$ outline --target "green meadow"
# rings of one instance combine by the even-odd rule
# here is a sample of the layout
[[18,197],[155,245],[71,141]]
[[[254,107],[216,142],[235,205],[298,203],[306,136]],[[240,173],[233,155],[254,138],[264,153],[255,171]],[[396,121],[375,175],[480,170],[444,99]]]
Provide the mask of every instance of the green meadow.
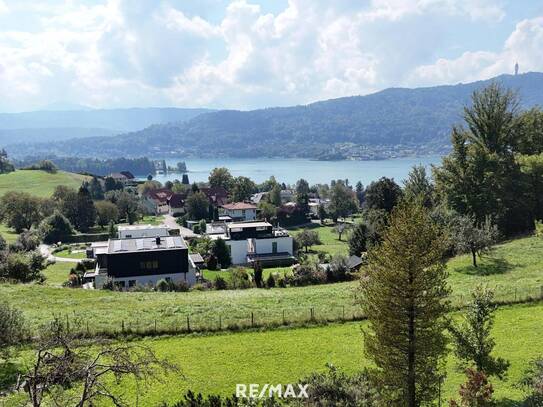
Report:
[[0,175],[0,196],[10,191],[26,192],[41,197],[50,197],[57,185],[63,185],[75,188],[79,188],[82,182],[88,178],[87,176],[63,171],[59,171],[55,173],[51,173],[39,170],[17,170],[10,173]]

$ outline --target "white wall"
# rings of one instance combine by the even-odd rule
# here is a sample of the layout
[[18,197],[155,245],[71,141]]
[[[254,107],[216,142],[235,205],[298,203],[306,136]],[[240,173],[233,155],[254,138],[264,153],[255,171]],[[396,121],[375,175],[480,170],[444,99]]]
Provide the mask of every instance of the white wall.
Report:
[[119,238],[123,239],[126,238],[133,238],[154,237],[158,236],[162,237],[165,236],[169,236],[168,229],[164,227],[157,227],[132,229],[128,229],[124,230],[123,230],[122,226],[119,230]]
[[233,218],[239,219],[243,219],[247,221],[255,220],[256,218],[256,209],[252,209],[238,210],[240,209],[233,210],[221,209],[221,215],[227,215]]
[[[272,243],[277,241],[277,252],[287,252],[293,256],[293,238],[289,236],[290,237],[282,237],[263,239],[254,239],[256,251],[257,254],[272,254]],[[247,240],[226,240],[225,242],[231,249],[231,257],[233,265],[247,264],[247,249],[248,247]]]

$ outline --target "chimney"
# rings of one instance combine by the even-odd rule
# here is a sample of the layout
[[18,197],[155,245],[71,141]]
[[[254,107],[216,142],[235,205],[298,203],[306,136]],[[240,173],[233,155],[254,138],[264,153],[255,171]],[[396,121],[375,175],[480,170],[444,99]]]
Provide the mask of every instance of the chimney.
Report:
[[157,246],[161,244],[161,240],[160,236],[157,236],[155,240],[156,242],[156,244]]

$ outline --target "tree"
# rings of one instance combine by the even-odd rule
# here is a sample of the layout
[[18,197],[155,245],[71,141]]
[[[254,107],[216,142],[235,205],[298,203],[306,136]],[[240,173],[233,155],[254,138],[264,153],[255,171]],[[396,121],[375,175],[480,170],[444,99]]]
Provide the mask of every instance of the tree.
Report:
[[314,245],[321,244],[318,232],[309,229],[305,229],[295,237],[297,243],[298,243],[299,247],[304,248],[306,253],[308,252],[310,247]]
[[365,196],[365,203],[367,208],[374,209],[382,209],[389,213],[390,213],[400,200],[402,196],[402,191],[400,187],[392,178],[383,177],[377,181],[372,182],[366,189]]
[[188,174],[183,174],[182,177],[182,184],[185,185],[190,185],[190,183],[189,179]]
[[260,261],[256,260],[253,264],[253,270],[254,280],[257,287],[257,288],[261,288],[263,285],[263,270]]
[[426,208],[432,207],[434,199],[434,187],[427,175],[425,167],[422,165],[418,165],[413,167],[408,176],[407,180],[404,181],[404,195],[406,199],[413,200],[420,200]]
[[263,201],[261,201],[258,206],[260,213],[260,217],[267,220],[272,220],[276,218],[277,213],[277,209],[273,204]]
[[436,397],[439,383],[438,368],[447,352],[445,331],[446,315],[449,310],[447,278],[443,256],[444,250],[442,230],[432,222],[427,209],[414,203],[402,202],[392,212],[389,226],[385,233],[381,244],[369,250],[367,272],[360,287],[362,295],[361,304],[369,323],[364,332],[365,355],[376,365],[375,373],[391,403],[413,407],[432,401]]
[[227,245],[223,239],[219,238],[213,242],[211,251],[214,257],[215,256],[221,268],[229,268],[232,263],[229,249]]
[[6,149],[1,149],[0,152],[0,174],[4,174],[15,171],[15,168],[13,164],[8,160],[8,156],[6,151],[4,150]]
[[308,182],[304,179],[299,179],[296,184],[296,202],[303,212],[304,213],[309,212],[309,194],[310,190]]
[[492,398],[494,391],[492,386],[488,381],[487,376],[482,372],[467,368],[466,373],[467,379],[466,383],[461,385],[459,390],[460,402],[452,400],[449,402],[450,407],[490,407],[494,405]]
[[235,202],[239,202],[248,201],[256,190],[256,184],[250,179],[243,176],[234,178],[232,184],[230,194],[231,200]]
[[87,187],[93,200],[100,200],[104,199],[104,191],[102,185],[98,179],[96,178],[98,177],[93,177]]
[[282,204],[281,193],[281,187],[279,184],[275,184],[277,185],[274,185],[270,192],[268,199],[270,203],[276,207],[278,207]]
[[451,228],[452,237],[455,244],[456,251],[460,253],[472,253],[472,258],[473,266],[477,268],[477,256],[481,257],[484,253],[488,252],[496,241],[499,234],[496,226],[492,224],[489,218],[486,218],[484,223],[480,226],[475,225],[475,221],[473,217],[469,216],[457,216],[453,221]]
[[330,200],[329,212],[335,223],[339,217],[343,218],[350,215],[358,209],[353,192],[353,191],[346,186],[343,181],[339,180],[331,187]]
[[86,187],[82,186],[79,190],[77,194],[76,209],[76,214],[74,222],[74,227],[78,230],[82,232],[86,232],[91,227],[95,224],[96,216],[96,209],[93,202],[91,195]]
[[325,220],[327,216],[327,212],[323,204],[320,204],[318,208],[318,216],[321,223],[323,223]]
[[133,194],[125,191],[121,191],[115,198],[116,202],[115,203],[118,209],[119,218],[124,219],[130,224],[133,224],[137,219],[140,213],[140,203],[137,197]]
[[234,180],[228,169],[223,167],[214,168],[209,175],[208,180],[210,187],[221,187],[229,191],[231,188]]
[[499,357],[495,357],[491,355],[495,345],[495,342],[491,335],[494,319],[493,315],[496,307],[493,303],[494,295],[493,291],[479,284],[474,290],[472,294],[472,299],[464,315],[463,322],[457,325],[453,324],[449,326],[455,345],[455,353],[463,365],[474,365],[478,372],[483,372],[488,376],[496,376],[502,380],[509,366],[509,362]]
[[8,226],[13,228],[18,233],[22,232],[25,229],[30,229],[32,225],[38,224],[43,219],[40,210],[40,198],[36,197],[24,192],[9,191],[0,198],[0,217]]
[[208,209],[209,203],[208,199],[204,193],[200,192],[197,192],[190,194],[185,203],[186,210],[190,220],[198,221],[202,219],[206,219],[208,216]]
[[110,221],[109,225],[108,226],[108,236],[111,238],[116,238],[118,235],[118,229],[113,221]]
[[96,210],[96,220],[98,225],[103,228],[113,222],[113,223],[117,222],[119,215],[119,211],[116,205],[108,201],[99,201],[94,203]]
[[67,237],[74,233],[73,227],[67,218],[62,214],[58,211],[57,211],[42,221],[38,229],[42,237],[44,242],[48,244],[52,244],[63,240]]
[[343,233],[351,229],[352,227],[353,226],[349,223],[343,222],[338,222],[335,226],[333,230],[334,232],[338,234],[339,241],[342,241],[342,237]]
[[[134,382],[138,397],[141,385],[158,377],[158,373],[177,372],[177,367],[158,358],[150,348],[132,343],[122,343],[95,339],[89,340],[80,338],[77,333],[72,333],[57,319],[43,328],[35,346],[35,358],[29,370],[22,374],[22,380],[30,405],[38,407],[45,403],[46,396],[50,396],[56,405],[74,405],[80,407],[102,404],[105,400],[116,406],[128,405],[117,392],[115,383],[131,378]],[[62,403],[57,400],[60,395]]]
[[354,227],[348,241],[349,247],[349,255],[361,256],[365,252],[368,250],[371,241],[370,232],[369,228],[366,223],[357,223]]
[[118,181],[111,177],[106,177],[105,180],[104,186],[105,192],[116,190],[122,190],[123,186],[122,182]]
[[44,279],[40,272],[46,268],[45,260],[41,254],[35,251],[33,252],[9,252],[4,263],[0,265],[0,279],[12,280],[23,283],[27,283],[33,281],[43,281]]
[[359,205],[361,205],[364,203],[365,197],[365,191],[363,185],[361,181],[358,181],[355,188],[357,188],[355,190]]

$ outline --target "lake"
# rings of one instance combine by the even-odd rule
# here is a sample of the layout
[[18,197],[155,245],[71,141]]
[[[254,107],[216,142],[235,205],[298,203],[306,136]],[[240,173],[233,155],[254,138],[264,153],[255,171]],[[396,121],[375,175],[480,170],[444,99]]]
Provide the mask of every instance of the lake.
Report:
[[[233,176],[246,176],[259,184],[273,175],[278,181],[288,184],[294,184],[301,178],[306,179],[310,184],[323,183],[328,183],[333,179],[348,179],[351,184],[361,181],[365,185],[384,176],[393,178],[399,183],[406,178],[411,168],[415,165],[422,164],[428,168],[432,164],[438,164],[442,161],[440,156],[431,156],[427,157],[402,158],[374,161],[317,161],[305,159],[279,159],[265,158],[253,159],[249,158],[187,159],[166,159],[167,165],[175,167],[177,162],[182,161],[186,162],[190,183],[207,181],[209,173],[214,167],[227,167]],[[173,173],[171,174],[158,174],[153,178],[163,183],[168,180],[181,179],[181,174]]]

